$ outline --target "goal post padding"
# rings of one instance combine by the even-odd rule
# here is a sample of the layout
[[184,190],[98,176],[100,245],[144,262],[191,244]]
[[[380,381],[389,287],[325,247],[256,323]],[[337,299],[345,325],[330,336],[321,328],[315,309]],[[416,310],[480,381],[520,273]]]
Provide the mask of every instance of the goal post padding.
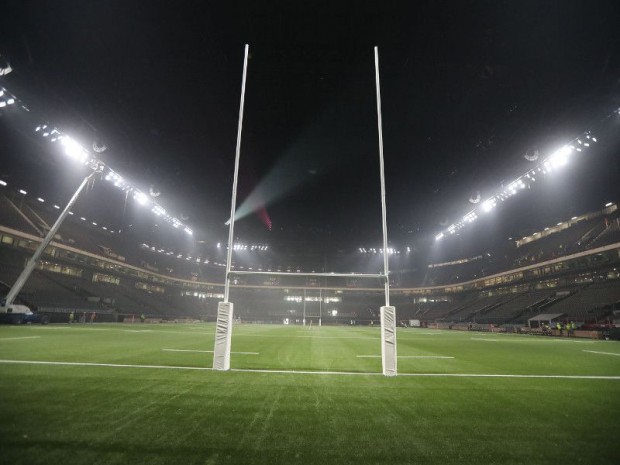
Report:
[[380,308],[381,324],[381,350],[383,374],[386,376],[397,376],[397,355],[396,332],[396,322],[395,307],[391,306],[384,306]]
[[218,302],[218,308],[215,340],[213,364],[213,369],[221,371],[226,371],[230,369],[230,360],[233,314],[233,303],[229,302]]

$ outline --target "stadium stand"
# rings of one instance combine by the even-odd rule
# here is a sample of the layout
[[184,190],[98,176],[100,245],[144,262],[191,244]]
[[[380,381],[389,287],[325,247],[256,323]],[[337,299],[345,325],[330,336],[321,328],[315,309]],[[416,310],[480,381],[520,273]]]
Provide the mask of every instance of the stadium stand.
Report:
[[[524,325],[529,317],[545,312],[566,314],[569,319],[582,322],[596,322],[613,316],[613,312],[620,310],[620,222],[615,211],[592,215],[544,236],[526,241],[517,248],[514,243],[505,244],[504,249],[441,263],[419,265],[400,272],[397,267],[391,282],[391,294],[400,321],[414,320],[463,329],[487,329],[489,325]],[[117,321],[142,315],[157,319],[175,319],[180,318],[213,319],[223,292],[223,267],[210,263],[198,263],[161,253],[161,247],[145,244],[133,233],[112,234],[74,216],[67,219],[19,296],[20,301],[53,315],[52,321],[65,321],[68,312],[95,312],[103,318],[97,321]],[[338,298],[322,308],[324,324],[378,324],[378,309],[383,303],[382,286],[354,278],[326,281],[285,277],[269,279],[257,275],[234,278],[231,297],[235,300],[236,314],[245,320],[277,322],[289,317],[298,323],[302,314],[301,294]],[[27,203],[26,199],[0,196],[0,282],[6,293],[54,219],[55,211],[43,205]],[[317,304],[308,305],[308,315],[318,312]],[[274,258],[270,256],[274,269],[279,268]]]

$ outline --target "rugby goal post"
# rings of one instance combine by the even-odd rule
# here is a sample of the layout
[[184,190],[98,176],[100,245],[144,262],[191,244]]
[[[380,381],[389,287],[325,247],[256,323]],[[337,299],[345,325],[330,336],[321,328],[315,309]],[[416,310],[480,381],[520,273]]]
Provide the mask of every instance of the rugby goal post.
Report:
[[[221,371],[226,371],[230,369],[230,358],[232,334],[234,305],[229,301],[230,289],[230,279],[233,274],[271,274],[267,272],[243,272],[231,270],[236,206],[238,175],[240,158],[241,140],[249,47],[247,43],[245,47],[237,138],[233,180],[225,282],[224,301],[218,303],[218,310],[214,350],[213,369]],[[382,274],[344,274],[347,276],[380,278],[384,280],[385,305],[380,308],[381,336],[382,371],[385,376],[397,376],[396,335],[396,320],[395,307],[390,306],[389,295],[389,270],[385,191],[385,179],[381,109],[378,47],[374,46],[374,50],[379,154],[382,218],[384,270]],[[325,276],[334,276],[339,274],[333,273],[324,273]],[[318,276],[318,272],[311,275]],[[299,272],[294,275],[300,276]]]

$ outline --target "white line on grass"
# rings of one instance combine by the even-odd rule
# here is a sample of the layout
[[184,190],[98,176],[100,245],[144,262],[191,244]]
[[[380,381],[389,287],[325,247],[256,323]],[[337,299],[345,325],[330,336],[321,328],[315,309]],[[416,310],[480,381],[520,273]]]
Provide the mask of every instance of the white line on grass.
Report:
[[373,337],[351,336],[313,336],[309,335],[305,336],[296,336],[276,335],[254,334],[242,334],[236,333],[234,337],[257,337],[280,338],[286,338],[290,339],[301,338],[327,339],[358,339],[375,340],[379,340],[379,337]]
[[77,325],[62,324],[64,325],[54,326],[49,325],[41,326],[31,326],[30,329],[33,330],[69,330],[74,331],[78,330],[97,331],[110,331],[114,329],[110,328],[94,328],[90,325],[76,324]]
[[599,351],[583,350],[585,352],[597,354],[602,354],[609,355],[620,356],[620,354],[618,353],[603,352]]
[[171,366],[161,365],[144,365],[122,364],[99,363],[83,362],[70,362],[48,361],[11,360],[0,360],[0,363],[9,364],[19,364],[42,365],[65,366],[81,366],[104,367],[131,368],[170,369],[193,370],[204,370],[211,371],[213,368],[201,367]]
[[42,336],[27,336],[23,337],[12,337],[0,338],[0,341],[15,340],[28,339],[39,338]]
[[[456,373],[401,373],[397,376],[420,377],[448,377],[479,378],[522,378],[545,379],[573,379],[596,380],[616,380],[620,381],[620,376],[573,375],[531,375],[509,374],[478,374]],[[42,361],[20,360],[6,360],[0,359],[0,363],[7,364],[20,364],[39,365],[62,366],[77,366],[98,367],[150,369],[168,369],[202,371],[213,371],[213,368],[203,367],[152,365],[114,364],[104,363],[78,362]],[[238,372],[261,373],[298,374],[323,375],[341,375],[382,376],[382,373],[376,372],[350,372],[328,371],[306,371],[284,370],[254,369],[231,369],[230,371]]]
[[469,339],[481,341],[486,341],[497,342],[498,340],[498,339],[480,338],[475,338],[473,337]]
[[[175,352],[184,352],[205,353],[212,353],[215,351],[209,350],[202,350],[180,349],[162,349],[162,351]],[[230,352],[231,354],[252,355],[259,355],[259,353],[257,352]]]
[[540,375],[502,374],[478,374],[456,373],[399,373],[398,376],[427,377],[457,377],[492,378],[524,378],[547,379],[590,379],[613,380],[620,380],[620,376],[607,376],[585,375]]
[[[398,355],[397,358],[405,358],[426,359],[454,359],[454,357],[452,356],[434,356],[414,355],[416,356],[411,355],[407,356],[408,355]],[[381,355],[358,355],[355,357],[360,358],[381,358]]]

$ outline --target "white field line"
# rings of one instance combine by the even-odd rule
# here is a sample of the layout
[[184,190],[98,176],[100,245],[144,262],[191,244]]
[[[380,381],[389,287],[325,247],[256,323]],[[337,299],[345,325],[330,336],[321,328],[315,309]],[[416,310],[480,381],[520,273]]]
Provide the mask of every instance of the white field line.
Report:
[[[542,379],[572,379],[595,380],[609,380],[620,381],[620,376],[575,375],[531,375],[509,374],[480,374],[458,373],[401,373],[397,376],[419,377],[478,378],[519,378]],[[63,366],[105,367],[118,368],[155,369],[167,369],[201,371],[213,371],[213,369],[208,367],[199,367],[152,365],[116,364],[104,363],[76,362],[43,361],[21,360],[6,360],[0,359],[0,364],[15,364],[38,365]],[[369,376],[382,376],[382,373],[374,372],[307,371],[283,370],[255,369],[231,369],[230,371],[237,372],[260,373],[298,374],[321,375],[346,375]]]
[[22,337],[12,337],[0,338],[0,341],[17,340],[28,339],[39,338],[42,336],[26,336]]
[[233,333],[234,336],[239,337],[257,337],[280,338],[286,338],[290,339],[301,338],[327,339],[356,339],[377,340],[381,339],[377,333],[377,337],[349,336],[294,336],[275,335],[253,334],[238,334]]
[[[411,355],[397,355],[397,358],[401,358],[424,359],[454,359],[454,357],[452,356],[439,356]],[[360,358],[381,358],[381,355],[358,355],[355,357]]]
[[471,340],[489,341],[500,342],[518,342],[516,343],[525,342],[530,342],[534,343],[543,342],[548,342],[553,343],[562,342],[584,344],[594,344],[596,341],[586,340],[563,339],[557,338],[546,338],[540,337],[532,338],[528,336],[516,335],[503,335],[498,338],[470,337]]
[[64,325],[54,326],[50,325],[40,326],[39,325],[35,326],[30,326],[29,329],[32,330],[67,330],[74,331],[78,330],[97,331],[111,331],[116,329],[114,328],[102,328],[92,327],[92,325],[77,324],[73,325],[65,324]]
[[586,350],[582,350],[585,352],[597,354],[602,354],[609,355],[620,356],[620,353],[615,353],[598,351]]
[[140,333],[163,334],[179,334],[191,336],[198,335],[210,335],[212,336],[216,333],[212,332],[206,332],[190,331],[192,332],[185,331],[181,331],[161,330],[157,329],[153,330],[149,329],[143,330],[131,330],[123,329],[122,331],[126,332],[135,333]]
[[65,366],[81,366],[104,367],[131,368],[170,369],[193,370],[204,370],[211,371],[213,368],[201,367],[168,366],[162,365],[144,365],[122,364],[101,363],[81,362],[71,362],[49,361],[10,360],[0,360],[0,363],[7,364],[19,364],[42,365]]
[[[181,349],[167,349],[165,348],[161,350],[163,351],[174,352],[183,352],[204,353],[212,353],[215,351],[209,350],[203,350]],[[252,355],[259,355],[259,353],[257,352],[230,352],[231,354]]]

